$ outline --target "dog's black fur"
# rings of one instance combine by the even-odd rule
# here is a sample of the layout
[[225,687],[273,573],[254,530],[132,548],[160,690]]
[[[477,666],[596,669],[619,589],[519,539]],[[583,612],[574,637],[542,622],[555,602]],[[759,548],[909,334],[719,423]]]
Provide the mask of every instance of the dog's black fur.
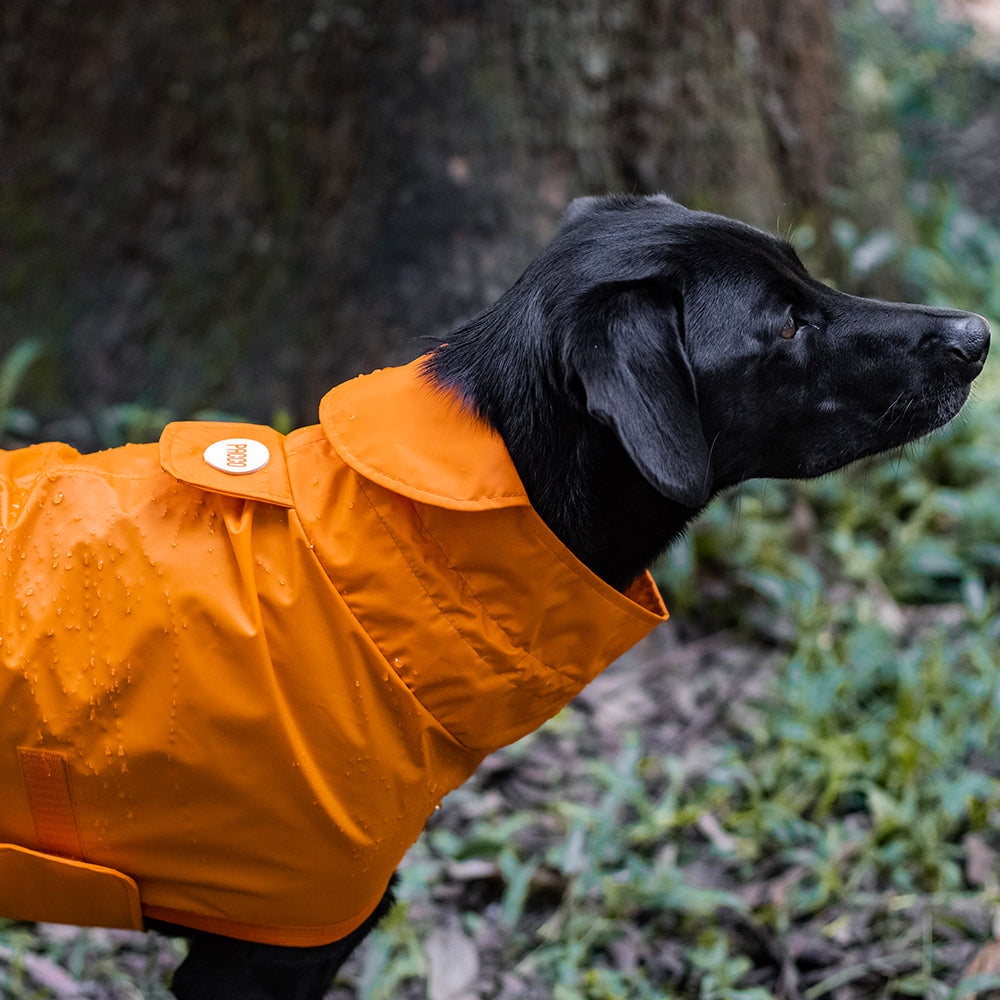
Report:
[[[591,198],[574,202],[557,237],[497,303],[457,331],[426,360],[425,375],[439,386],[454,390],[501,435],[538,514],[574,553],[608,583],[623,590],[650,564],[719,491],[753,477],[809,478],[916,439],[949,421],[963,405],[989,351],[989,328],[982,318],[969,313],[855,298],[813,280],[788,244],[734,220],[691,211],[661,196]],[[348,939],[323,948],[286,949],[198,936],[173,985],[180,1000],[319,1000],[341,962],[391,903],[391,887],[376,916]]]
[[436,351],[427,367],[437,382],[460,390],[470,405],[502,435],[537,512],[578,557],[614,586],[627,586],[720,490],[757,477],[809,478],[922,436],[955,416],[982,366],[990,338],[982,318],[958,311],[882,303],[844,295],[811,278],[790,246],[756,229],[725,218],[688,210],[664,198],[610,198],[574,202],[560,233],[509,292]]

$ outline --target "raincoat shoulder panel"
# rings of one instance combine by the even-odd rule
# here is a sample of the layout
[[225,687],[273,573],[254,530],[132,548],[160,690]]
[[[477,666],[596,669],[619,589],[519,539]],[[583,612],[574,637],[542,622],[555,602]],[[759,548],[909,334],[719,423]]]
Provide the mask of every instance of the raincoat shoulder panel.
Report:
[[[284,436],[270,427],[250,424],[196,421],[171,423],[164,429],[159,442],[159,455],[162,468],[180,482],[219,494],[258,501],[289,508],[294,505],[289,479],[284,447]],[[267,463],[255,471],[223,471],[209,463],[206,452],[211,447],[234,442],[234,451],[240,448],[239,442],[257,442],[267,448]]]

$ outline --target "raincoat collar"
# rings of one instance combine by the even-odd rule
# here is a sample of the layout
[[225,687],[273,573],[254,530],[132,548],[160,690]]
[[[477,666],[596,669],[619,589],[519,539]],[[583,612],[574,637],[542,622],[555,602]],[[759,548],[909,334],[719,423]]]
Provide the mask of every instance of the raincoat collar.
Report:
[[[458,395],[436,387],[421,375],[422,358],[401,367],[382,369],[333,387],[322,399],[319,410],[321,429],[343,461],[362,476],[412,500],[445,509],[469,511],[519,507],[529,508],[549,549],[604,603],[612,601],[629,621],[637,610],[647,629],[669,615],[650,572],[643,572],[622,596],[576,558],[537,517],[501,437],[467,408]],[[638,641],[638,634],[623,649]]]
[[319,412],[322,429],[342,459],[364,477],[411,499],[452,510],[480,510],[529,505],[528,497],[501,437],[473,414],[457,396],[435,386],[420,375],[421,358],[403,367],[385,369],[353,379],[330,390],[321,401]]

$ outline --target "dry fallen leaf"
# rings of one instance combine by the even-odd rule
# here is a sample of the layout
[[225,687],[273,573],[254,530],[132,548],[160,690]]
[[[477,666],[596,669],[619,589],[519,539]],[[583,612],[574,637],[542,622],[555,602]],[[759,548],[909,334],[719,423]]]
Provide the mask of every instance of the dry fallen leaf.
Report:
[[981,836],[969,833],[963,840],[966,860],[966,877],[970,885],[979,888],[996,885],[999,873],[997,852],[990,847]]
[[474,942],[455,924],[431,932],[425,946],[429,963],[428,1000],[474,1000],[473,986],[479,971],[478,953]]
[[[978,975],[1000,975],[1000,941],[996,936],[1000,930],[997,925],[1000,920],[1000,907],[994,915],[994,930],[995,938],[983,946],[963,972],[963,981]],[[990,989],[976,992],[974,996],[980,1000],[996,1000],[1000,995],[1000,989]]]

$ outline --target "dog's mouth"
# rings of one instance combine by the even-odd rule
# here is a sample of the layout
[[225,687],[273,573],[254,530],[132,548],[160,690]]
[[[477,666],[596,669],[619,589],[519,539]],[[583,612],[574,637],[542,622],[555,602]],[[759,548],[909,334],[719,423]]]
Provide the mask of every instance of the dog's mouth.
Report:
[[949,423],[960,411],[970,396],[972,382],[946,390],[922,394],[918,397],[894,403],[885,413],[876,426],[875,435],[889,438],[900,438],[893,445],[904,444],[923,436]]
[[763,478],[812,479],[834,472],[859,460],[892,451],[923,438],[946,425],[960,412],[970,394],[971,384],[952,385],[945,389],[901,392],[888,402],[876,407],[860,407],[857,400],[823,400],[811,415],[773,427],[766,447],[760,448],[747,441],[737,446],[723,434],[716,438],[716,478],[725,486],[732,486],[748,479]]
[[[931,316],[935,322],[913,348],[906,367],[897,364],[888,370],[872,371],[845,396],[826,399],[816,409],[815,437],[823,445],[805,451],[799,476],[810,478],[836,470],[862,458],[885,453],[919,440],[948,424],[957,416],[969,398],[973,382],[983,370],[991,339],[988,324],[979,315],[949,312],[944,316]],[[890,386],[899,377],[895,391]]]
[[859,425],[857,413],[843,415],[836,421],[842,424],[841,430],[823,438],[828,446],[811,451],[793,477],[800,478],[813,478],[833,472],[858,460],[892,451],[917,441],[946,426],[961,410],[970,395],[971,385],[967,384],[935,393],[926,392],[911,396],[901,396],[870,421]]

